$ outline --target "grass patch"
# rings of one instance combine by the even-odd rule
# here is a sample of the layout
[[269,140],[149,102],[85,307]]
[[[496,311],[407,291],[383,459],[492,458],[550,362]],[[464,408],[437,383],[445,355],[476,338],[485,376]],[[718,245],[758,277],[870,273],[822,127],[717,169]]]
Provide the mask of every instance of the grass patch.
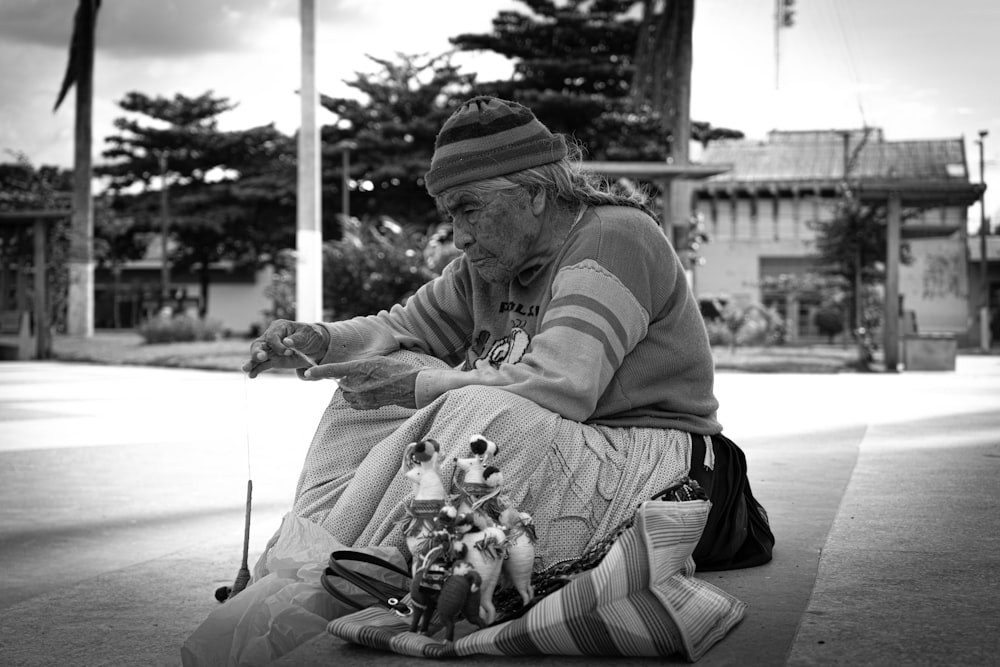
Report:
[[[56,336],[53,342],[53,355],[57,360],[120,365],[138,365],[232,371],[239,370],[248,357],[250,341],[245,339],[229,339],[203,342],[145,343],[140,333],[130,332],[98,332],[92,337]],[[768,373],[833,373],[856,370],[857,352],[854,347],[814,345],[800,346],[740,347],[733,349],[726,347],[713,347],[713,355],[717,371]]]
[[853,347],[813,345],[804,346],[739,347],[734,349],[726,347],[713,347],[713,356],[717,370],[722,371],[769,373],[834,373],[856,370],[858,357],[857,348]]
[[211,341],[164,343],[145,343],[141,335],[133,332],[117,333],[99,333],[91,337],[56,336],[53,342],[53,355],[57,360],[98,363],[112,365],[137,365],[231,371],[239,369],[249,356],[250,341],[243,339],[230,339]]

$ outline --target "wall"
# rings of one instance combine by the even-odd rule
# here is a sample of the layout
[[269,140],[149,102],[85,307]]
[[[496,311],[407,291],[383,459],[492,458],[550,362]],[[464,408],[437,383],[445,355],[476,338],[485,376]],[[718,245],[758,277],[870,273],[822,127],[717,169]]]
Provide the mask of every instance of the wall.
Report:
[[208,318],[222,322],[223,327],[237,334],[247,333],[253,325],[266,323],[264,311],[271,309],[271,302],[265,297],[264,289],[271,281],[271,268],[257,272],[255,283],[228,283],[210,284]]
[[815,232],[807,226],[807,221],[830,216],[833,204],[817,197],[807,196],[797,200],[779,199],[775,208],[775,199],[762,197],[755,200],[744,198],[729,199],[719,198],[713,204],[708,200],[697,200],[695,210],[703,216],[703,226],[710,240],[699,248],[699,255],[704,258],[704,264],[696,268],[695,291],[698,296],[726,296],[760,301],[760,268],[762,258],[777,257],[808,257],[814,254]]
[[[247,274],[235,275],[226,271],[214,271],[209,286],[208,319],[220,322],[223,328],[238,336],[248,333],[251,327],[265,322],[263,311],[271,309],[271,302],[265,297],[264,290],[271,283],[272,269],[267,268],[252,275]],[[119,290],[120,327],[131,328],[157,314],[160,304],[160,271],[136,262],[122,273]],[[95,320],[97,329],[114,327],[114,301],[113,278],[108,271],[102,270],[98,274],[95,286]],[[170,307],[197,313],[200,291],[199,283],[194,276],[172,274]],[[177,297],[184,294],[183,307]]]
[[[762,267],[769,259],[808,257],[815,255],[815,234],[808,221],[830,219],[835,205],[835,199],[806,195],[797,198],[738,198],[696,199],[695,210],[703,216],[703,226],[710,239],[698,249],[704,263],[695,269],[695,291],[697,296],[761,299],[759,285]],[[915,311],[919,330],[967,334],[970,325],[968,268],[963,235],[957,231],[950,236],[908,240],[915,264],[900,266],[900,292],[904,297],[904,309]],[[964,209],[950,207],[926,211],[920,217],[906,221],[904,229],[915,230],[922,224],[932,226],[951,225],[960,229],[965,224]]]
[[913,260],[912,264],[900,266],[900,292],[904,297],[903,309],[915,311],[918,332],[945,332],[964,335],[969,327],[969,293],[968,270],[963,237],[958,231],[951,236],[945,237],[907,240]]

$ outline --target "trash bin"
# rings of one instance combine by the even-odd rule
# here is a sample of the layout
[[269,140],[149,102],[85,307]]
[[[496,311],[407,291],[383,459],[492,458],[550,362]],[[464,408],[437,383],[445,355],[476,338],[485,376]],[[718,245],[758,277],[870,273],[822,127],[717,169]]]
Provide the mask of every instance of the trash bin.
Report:
[[956,335],[949,333],[927,333],[905,335],[903,339],[903,364],[906,371],[954,371],[957,351],[957,344]]

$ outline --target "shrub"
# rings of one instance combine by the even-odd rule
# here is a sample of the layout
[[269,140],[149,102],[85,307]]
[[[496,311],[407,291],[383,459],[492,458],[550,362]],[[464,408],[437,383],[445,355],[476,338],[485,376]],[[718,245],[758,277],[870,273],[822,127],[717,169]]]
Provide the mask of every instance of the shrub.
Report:
[[821,335],[827,336],[828,342],[832,344],[834,337],[844,331],[844,316],[842,310],[834,304],[824,304],[814,315],[814,322]]
[[714,318],[706,320],[706,326],[708,333],[710,345],[715,346],[728,346],[731,344],[733,337],[726,323],[720,318]]
[[717,319],[711,319],[706,322],[710,343],[714,345],[727,345],[734,348],[740,345],[761,345],[784,344],[786,335],[785,322],[774,309],[769,309],[758,303],[741,304],[729,303],[722,308]]
[[[271,301],[271,307],[262,311],[266,323],[276,319],[295,320],[295,299],[296,293],[295,270],[296,257],[294,251],[286,249],[279,252],[276,258],[270,284],[264,288],[265,297]],[[251,328],[251,337],[255,338],[262,328],[260,324],[253,324]]]
[[163,313],[147,320],[139,326],[138,330],[146,344],[203,341],[209,341],[218,340],[222,333],[222,327],[220,323],[212,320],[204,320],[185,314],[171,315],[167,313]]
[[323,254],[324,292],[324,307],[332,308],[334,320],[373,314],[403,301],[435,275],[427,266],[422,251],[423,235],[407,233],[396,225],[387,225],[384,220],[381,230],[370,223],[346,229],[342,240],[325,244]]

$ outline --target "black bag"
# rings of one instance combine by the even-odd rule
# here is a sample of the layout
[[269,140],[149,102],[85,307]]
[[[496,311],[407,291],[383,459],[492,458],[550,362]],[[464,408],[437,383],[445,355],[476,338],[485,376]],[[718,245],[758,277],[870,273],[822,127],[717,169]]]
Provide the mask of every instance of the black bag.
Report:
[[365,551],[350,549],[335,550],[331,553],[328,565],[321,578],[322,587],[340,601],[358,610],[379,606],[396,612],[401,615],[409,615],[410,607],[402,601],[409,592],[410,584],[410,573],[404,568],[391,561],[388,549],[384,558],[370,553],[370,548]]

